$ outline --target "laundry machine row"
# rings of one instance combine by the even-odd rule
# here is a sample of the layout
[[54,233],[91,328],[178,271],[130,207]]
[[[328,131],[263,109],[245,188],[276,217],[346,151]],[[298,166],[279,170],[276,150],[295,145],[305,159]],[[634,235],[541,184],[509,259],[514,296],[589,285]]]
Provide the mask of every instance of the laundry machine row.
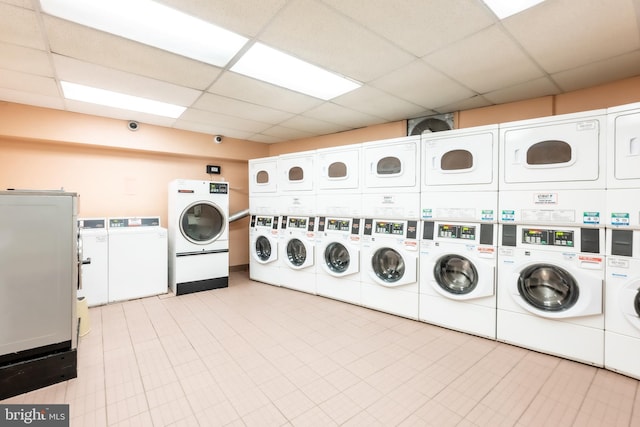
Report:
[[[389,145],[380,140],[351,147],[361,159],[349,161],[360,167],[360,190],[343,188],[351,202],[335,202],[341,185],[332,180],[338,190],[319,197],[321,177],[316,177],[315,211],[305,211],[325,225],[325,232],[316,231],[316,293],[390,312],[394,310],[367,304],[364,289],[374,284],[371,242],[386,240],[375,233],[398,224],[416,219],[416,231],[418,318],[423,321],[600,366],[640,379],[640,371],[634,362],[640,355],[640,208],[634,202],[640,183],[640,103],[614,108],[423,135],[414,153],[420,158],[414,169],[389,158],[402,153],[401,144],[411,145],[411,139],[402,138]],[[352,284],[360,283],[360,297],[353,286],[349,297],[327,289],[320,291],[321,273],[329,278],[321,253],[327,249],[325,238],[359,243],[334,253],[360,252],[358,273],[350,272]],[[391,272],[399,265],[397,256],[386,259]],[[331,219],[337,237],[330,237],[325,224]],[[386,177],[398,174],[396,183],[385,188]],[[361,234],[358,239],[353,233],[353,224],[357,218]],[[325,150],[330,151],[347,150],[348,146]],[[348,158],[337,153],[334,160]],[[283,212],[295,216],[295,209]]]

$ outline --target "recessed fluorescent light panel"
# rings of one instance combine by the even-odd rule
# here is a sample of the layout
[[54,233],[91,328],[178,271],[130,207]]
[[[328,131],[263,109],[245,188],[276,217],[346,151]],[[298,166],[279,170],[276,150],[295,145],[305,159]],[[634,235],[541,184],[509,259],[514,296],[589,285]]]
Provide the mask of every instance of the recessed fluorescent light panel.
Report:
[[66,99],[68,99],[90,103],[127,110],[141,112],[171,118],[178,118],[186,109],[186,107],[179,106],[149,99],[124,94],[87,86],[63,81],[60,82]]
[[231,67],[231,71],[274,84],[278,86],[325,100],[331,99],[360,87],[359,83],[343,77],[311,64],[257,42]]
[[213,65],[222,67],[226,65],[246,43],[248,39],[202,20],[150,0],[106,0],[98,1],[76,0],[40,0],[43,11],[48,14],[86,26],[90,27]]
[[504,19],[536,5],[545,0],[483,0],[486,5],[496,14],[499,19]]

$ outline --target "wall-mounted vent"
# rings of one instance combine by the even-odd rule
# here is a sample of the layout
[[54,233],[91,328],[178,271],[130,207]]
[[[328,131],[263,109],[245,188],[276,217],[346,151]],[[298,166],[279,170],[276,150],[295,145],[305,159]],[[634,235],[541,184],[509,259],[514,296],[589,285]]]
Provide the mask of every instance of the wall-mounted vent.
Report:
[[410,119],[407,120],[407,135],[420,135],[424,133],[428,133],[454,129],[454,117],[453,113],[447,113],[445,114],[441,114]]

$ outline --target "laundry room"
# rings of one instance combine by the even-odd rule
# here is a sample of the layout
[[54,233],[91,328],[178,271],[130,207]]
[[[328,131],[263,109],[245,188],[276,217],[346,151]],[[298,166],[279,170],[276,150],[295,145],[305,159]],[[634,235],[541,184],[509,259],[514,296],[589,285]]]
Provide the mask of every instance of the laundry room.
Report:
[[511,10],[516,1],[494,9],[496,0],[374,2],[325,0],[215,1],[132,0],[90,4],[68,0],[0,0],[0,383],[0,425],[120,426],[497,425],[640,425],[640,129],[640,6],[636,0],[620,0],[616,9],[602,1],[530,0],[528,9]]

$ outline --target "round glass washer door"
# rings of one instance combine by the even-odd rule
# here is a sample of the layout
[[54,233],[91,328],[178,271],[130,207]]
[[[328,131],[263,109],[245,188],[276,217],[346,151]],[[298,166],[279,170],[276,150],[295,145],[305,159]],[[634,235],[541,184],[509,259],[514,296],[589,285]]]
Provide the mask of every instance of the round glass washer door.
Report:
[[324,254],[325,262],[330,271],[341,274],[346,272],[349,267],[351,259],[348,249],[342,244],[338,242],[331,242],[326,248]]
[[456,295],[465,295],[474,291],[478,284],[478,273],[476,267],[471,261],[464,257],[456,254],[450,254],[439,258],[434,267],[434,277],[439,287],[448,293]]
[[268,261],[271,257],[272,251],[272,247],[270,242],[268,238],[264,236],[260,236],[256,239],[255,246],[255,253],[258,259],[264,262]]
[[394,283],[400,280],[405,275],[405,263],[403,257],[395,249],[385,247],[377,250],[373,255],[371,261],[373,270],[378,278],[387,283]]
[[219,207],[214,204],[200,201],[190,205],[182,212],[180,223],[180,231],[185,238],[192,243],[200,245],[206,245],[218,239],[224,231],[226,226],[226,219],[224,214]]
[[577,282],[571,274],[562,268],[554,265],[544,264],[536,264],[522,270],[518,279],[518,290],[521,296],[528,304],[537,309],[548,312],[560,312],[568,309],[575,305],[579,297],[579,290]]
[[296,267],[301,267],[305,262],[307,258],[307,252],[304,243],[300,240],[296,238],[290,240],[287,244],[286,250],[288,259],[291,264]]

